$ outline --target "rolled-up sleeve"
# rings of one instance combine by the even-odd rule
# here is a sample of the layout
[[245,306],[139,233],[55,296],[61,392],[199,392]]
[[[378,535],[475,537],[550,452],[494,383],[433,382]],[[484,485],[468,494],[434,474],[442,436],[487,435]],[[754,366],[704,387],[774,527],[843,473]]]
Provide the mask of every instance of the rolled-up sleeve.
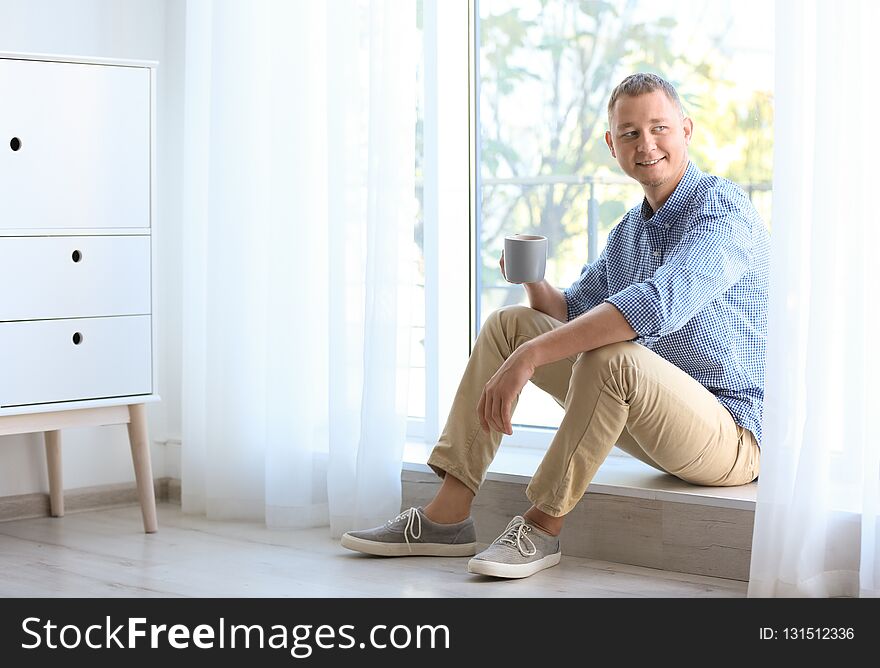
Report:
[[707,198],[697,222],[672,250],[670,256],[648,280],[630,285],[604,300],[616,306],[638,336],[650,338],[665,336],[681,328],[705,307],[734,286],[748,269],[752,252],[751,220],[728,201],[724,201],[719,194]]

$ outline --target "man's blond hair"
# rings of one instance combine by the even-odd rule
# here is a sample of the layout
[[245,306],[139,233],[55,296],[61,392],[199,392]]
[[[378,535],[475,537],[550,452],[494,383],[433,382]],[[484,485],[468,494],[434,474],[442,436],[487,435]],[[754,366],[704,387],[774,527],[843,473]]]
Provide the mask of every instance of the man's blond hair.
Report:
[[654,74],[646,73],[636,73],[626,77],[612,92],[608,105],[608,112],[609,126],[613,109],[616,102],[621,96],[636,96],[662,90],[678,109],[682,119],[685,115],[679,97],[674,87],[666,80]]

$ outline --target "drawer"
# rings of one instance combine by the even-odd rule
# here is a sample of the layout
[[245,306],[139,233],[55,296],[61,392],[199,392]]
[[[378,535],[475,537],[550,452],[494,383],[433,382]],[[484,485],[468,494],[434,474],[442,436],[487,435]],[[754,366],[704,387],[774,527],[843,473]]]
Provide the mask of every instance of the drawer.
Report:
[[0,228],[12,229],[99,228],[146,228],[150,226],[150,72],[149,68],[4,59],[0,58],[0,87],[3,97],[0,113]]
[[67,236],[63,237],[0,237],[0,285],[5,286],[0,301],[0,321],[143,314],[151,313],[151,295],[150,236]]
[[151,337],[151,316],[126,316],[106,318],[93,318],[0,323],[0,407],[145,394],[150,394],[152,390]]

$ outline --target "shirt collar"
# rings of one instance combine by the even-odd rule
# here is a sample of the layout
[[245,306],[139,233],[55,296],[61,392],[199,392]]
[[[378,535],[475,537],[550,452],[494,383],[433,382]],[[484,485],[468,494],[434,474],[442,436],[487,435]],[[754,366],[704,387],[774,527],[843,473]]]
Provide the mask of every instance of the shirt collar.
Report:
[[685,210],[690,203],[697,186],[703,175],[693,162],[689,161],[686,171],[673,192],[663,205],[654,213],[645,197],[641,207],[641,219],[648,225],[659,226],[675,218],[677,214]]

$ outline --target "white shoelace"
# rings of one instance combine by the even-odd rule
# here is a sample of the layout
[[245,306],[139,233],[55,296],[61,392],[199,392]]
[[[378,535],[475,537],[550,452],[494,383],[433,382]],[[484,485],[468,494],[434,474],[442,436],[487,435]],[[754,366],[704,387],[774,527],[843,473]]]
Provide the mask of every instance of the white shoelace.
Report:
[[[421,533],[421,517],[416,507],[412,507],[401,513],[395,518],[386,522],[386,527],[391,525],[406,517],[407,523],[404,529],[404,537],[410,551],[412,551],[409,536],[411,535],[414,540],[419,540]],[[415,532],[413,526],[418,523],[418,533]]]
[[[517,548],[523,556],[533,556],[537,551],[536,547],[529,537],[524,534],[532,531],[532,527],[526,524],[523,516],[516,516],[510,522],[505,530],[494,542],[500,544],[507,544]],[[530,548],[530,552],[525,546],[526,542]]]

